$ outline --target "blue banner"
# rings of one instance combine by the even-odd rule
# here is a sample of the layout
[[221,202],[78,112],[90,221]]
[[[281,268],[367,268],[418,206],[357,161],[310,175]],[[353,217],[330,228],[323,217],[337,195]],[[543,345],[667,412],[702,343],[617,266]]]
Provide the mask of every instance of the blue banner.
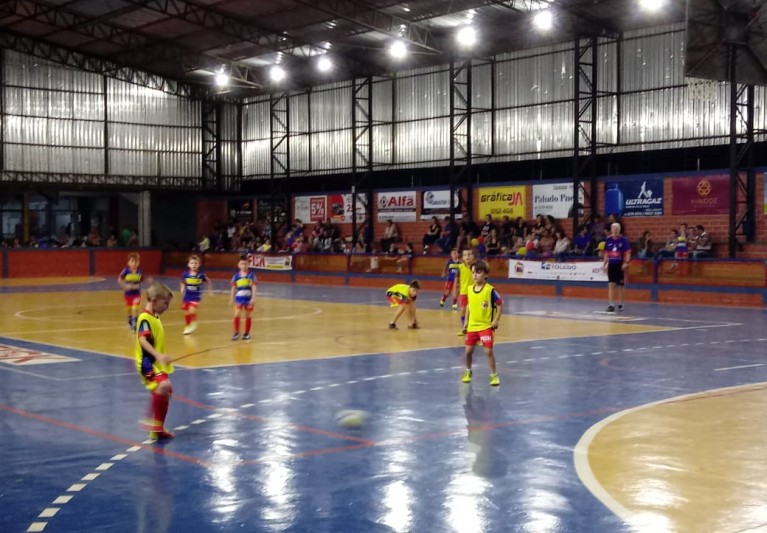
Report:
[[606,215],[613,214],[625,217],[658,216],[663,216],[664,212],[663,201],[663,178],[657,178],[647,179],[642,178],[615,182],[606,182],[605,186],[604,211]]

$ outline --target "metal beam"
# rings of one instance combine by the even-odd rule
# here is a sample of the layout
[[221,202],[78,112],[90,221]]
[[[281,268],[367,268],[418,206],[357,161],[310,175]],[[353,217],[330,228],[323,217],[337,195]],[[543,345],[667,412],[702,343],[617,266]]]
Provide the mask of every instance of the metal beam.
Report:
[[[351,189],[352,199],[352,211],[351,215],[353,244],[356,246],[358,242],[357,211],[357,204],[361,201],[357,194],[364,195],[363,205],[365,209],[366,218],[363,225],[366,231],[365,242],[372,247],[373,233],[373,193],[372,184],[373,160],[373,119],[372,114],[373,88],[372,77],[367,77],[361,80],[353,79],[352,94],[352,132],[353,142],[352,163],[353,185]],[[360,189],[364,189],[362,193],[358,193]]]
[[[459,191],[463,182],[467,182],[471,179],[472,167],[472,59],[453,59],[450,63],[450,136],[449,157],[450,179],[450,220],[454,224],[455,210],[455,192]],[[473,219],[473,202],[470,196],[466,203],[466,208],[469,219]],[[468,194],[471,195],[472,187],[467,187]]]
[[282,185],[290,176],[290,102],[289,93],[285,92],[277,94],[270,94],[269,106],[270,112],[270,192],[271,214],[270,226],[271,232],[271,247],[276,247],[277,227],[277,219],[279,214],[276,210],[278,206],[278,197],[282,205]]
[[[573,235],[577,234],[581,228],[589,224],[597,210],[597,171],[596,167],[597,145],[597,127],[598,43],[596,37],[575,38],[574,60],[573,117],[573,160],[572,164],[573,180],[573,206],[572,213]],[[583,191],[584,205],[579,205],[580,191]],[[583,183],[584,179],[589,183],[589,191],[586,190]]]
[[73,186],[79,188],[108,188],[152,190],[166,190],[170,189],[191,190],[199,190],[201,183],[201,177],[187,176],[177,177],[169,176],[104,175],[100,174],[56,173],[25,171],[1,171],[0,176],[0,184],[17,184],[24,185],[37,184],[45,186],[52,186],[59,185],[68,187]]

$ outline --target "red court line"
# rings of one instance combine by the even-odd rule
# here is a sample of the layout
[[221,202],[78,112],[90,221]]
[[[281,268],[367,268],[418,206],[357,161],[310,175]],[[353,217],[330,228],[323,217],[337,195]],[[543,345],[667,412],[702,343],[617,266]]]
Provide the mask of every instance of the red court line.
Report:
[[[231,416],[243,419],[252,420],[263,423],[274,421],[260,416],[241,413],[236,410],[232,410],[201,403],[186,397],[175,394],[173,396],[174,400],[202,409],[210,411],[219,412]],[[301,425],[292,423],[285,423],[284,426],[292,428],[301,431],[318,434],[329,437],[359,443],[365,445],[375,445],[375,442],[369,440],[347,435]]]
[[18,409],[0,403],[0,409],[15,414],[53,425],[76,431],[115,442],[132,446],[138,446],[151,452],[174,458],[191,463],[207,467],[212,466],[208,462],[197,458],[167,450],[159,447],[151,446],[113,435],[94,430],[89,428],[73,424],[41,415]]

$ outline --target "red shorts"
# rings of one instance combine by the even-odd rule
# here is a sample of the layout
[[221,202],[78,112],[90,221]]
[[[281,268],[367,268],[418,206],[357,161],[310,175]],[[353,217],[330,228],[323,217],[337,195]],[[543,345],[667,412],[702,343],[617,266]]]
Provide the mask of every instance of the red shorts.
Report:
[[458,300],[459,307],[464,308],[468,306],[468,295],[466,294],[463,294],[459,295]]
[[141,302],[141,296],[140,294],[138,295],[131,295],[133,296],[124,295],[124,299],[126,307],[133,307],[140,306]]
[[242,304],[239,303],[235,304],[235,309],[238,311],[244,310],[248,312],[252,312],[254,310],[254,306],[252,303],[248,304]]
[[455,284],[455,281],[453,280],[449,280],[445,282],[444,291],[446,292],[451,292]]
[[388,303],[392,306],[406,305],[411,302],[410,300],[397,293],[387,293],[386,298]]
[[159,372],[151,371],[143,376],[145,381],[145,385],[148,390],[153,391],[158,387],[160,383],[170,380],[169,375],[163,372]]
[[494,331],[491,327],[485,330],[474,332],[469,332],[466,334],[465,343],[466,346],[474,346],[477,344],[481,343],[484,348],[492,348],[494,345]]
[[184,311],[195,310],[197,309],[199,305],[199,301],[184,301],[181,306],[181,310]]

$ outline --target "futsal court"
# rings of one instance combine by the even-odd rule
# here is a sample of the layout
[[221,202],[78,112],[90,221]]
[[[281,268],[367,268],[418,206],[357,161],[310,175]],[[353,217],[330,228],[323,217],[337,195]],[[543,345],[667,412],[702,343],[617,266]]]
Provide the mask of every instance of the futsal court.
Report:
[[[481,346],[476,350],[473,383],[461,384],[463,346],[456,312],[438,305],[439,294],[425,291],[418,299],[419,330],[386,328],[392,313],[380,289],[262,283],[257,294],[252,341],[231,341],[232,323],[226,283],[216,279],[216,291],[203,297],[198,331],[186,336],[178,300],[163,317],[171,356],[185,356],[172,376],[174,392],[166,425],[177,433],[172,441],[151,444],[137,424],[149,397],[136,375],[121,294],[113,279],[69,278],[37,280],[4,280],[0,286],[0,444],[3,450],[0,472],[0,531],[93,532],[263,531],[328,532],[627,532],[631,531],[736,532],[767,530],[767,468],[763,460],[767,403],[767,321],[761,310],[629,303],[624,314],[605,315],[603,301],[508,296],[500,285],[505,307],[495,344],[501,385],[493,388]],[[349,429],[336,424],[337,412],[356,408],[370,413],[363,428]],[[164,279],[175,291],[178,280]]]

